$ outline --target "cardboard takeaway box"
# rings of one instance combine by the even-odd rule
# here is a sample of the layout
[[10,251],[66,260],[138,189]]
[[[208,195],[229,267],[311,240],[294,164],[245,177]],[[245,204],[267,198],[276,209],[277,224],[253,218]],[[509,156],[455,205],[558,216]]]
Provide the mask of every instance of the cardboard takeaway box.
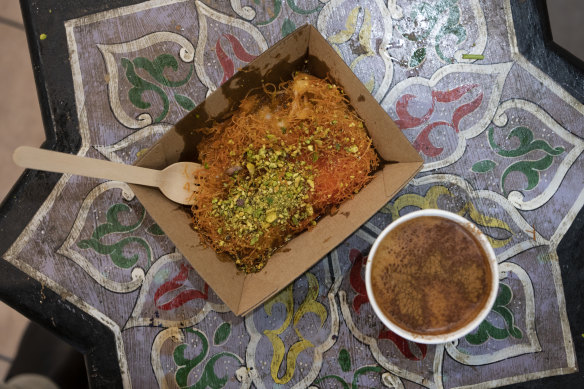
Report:
[[199,274],[236,315],[245,315],[287,286],[354,232],[394,196],[422,168],[422,159],[394,123],[349,68],[314,27],[305,25],[283,39],[238,72],[179,122],[142,156],[136,165],[160,169],[178,161],[197,160],[196,145],[200,138],[198,129],[211,126],[213,121],[221,121],[237,108],[239,102],[250,90],[261,86],[262,82],[278,83],[291,78],[295,71],[302,70],[322,78],[328,75],[343,88],[353,107],[364,121],[374,145],[382,160],[381,168],[370,183],[352,199],[344,203],[335,215],[322,217],[314,228],[295,237],[275,253],[259,273],[245,274],[237,270],[233,262],[219,259],[213,249],[202,246],[197,232],[192,229],[189,209],[171,202],[156,189],[133,185],[132,189],[146,209]]

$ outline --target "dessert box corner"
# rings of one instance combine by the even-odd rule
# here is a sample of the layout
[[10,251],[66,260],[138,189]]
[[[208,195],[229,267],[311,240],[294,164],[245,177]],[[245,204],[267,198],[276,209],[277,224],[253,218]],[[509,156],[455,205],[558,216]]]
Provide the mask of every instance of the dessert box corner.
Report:
[[199,274],[236,315],[245,315],[287,286],[361,226],[395,195],[421,168],[423,163],[420,156],[378,103],[318,31],[310,25],[305,25],[284,38],[234,75],[181,120],[143,155],[135,164],[159,170],[177,161],[196,161],[196,146],[202,137],[197,129],[208,127],[214,122],[227,118],[249,91],[267,82],[279,83],[291,78],[295,71],[304,71],[322,78],[328,76],[342,87],[352,106],[364,121],[374,145],[381,158],[381,166],[370,183],[352,199],[342,204],[336,215],[322,217],[314,228],[295,237],[275,253],[259,273],[248,274],[238,271],[232,262],[219,257],[212,248],[202,245],[197,232],[192,229],[192,219],[188,208],[170,201],[156,189],[132,185],[134,192],[145,208]]

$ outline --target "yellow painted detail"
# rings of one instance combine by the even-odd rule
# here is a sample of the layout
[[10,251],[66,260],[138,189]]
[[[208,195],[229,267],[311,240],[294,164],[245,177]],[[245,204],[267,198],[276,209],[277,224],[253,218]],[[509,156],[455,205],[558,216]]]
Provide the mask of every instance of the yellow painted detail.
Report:
[[[295,330],[298,323],[302,317],[306,314],[310,312],[317,314],[319,317],[321,322],[320,327],[322,327],[328,316],[327,311],[323,304],[322,304],[316,300],[318,296],[319,291],[319,287],[318,280],[314,275],[310,273],[306,273],[309,285],[307,295],[305,299],[296,312],[294,316],[294,323]],[[296,330],[299,337],[303,336]]]
[[375,80],[373,76],[372,76],[369,81],[368,81],[364,84],[366,88],[369,92],[372,92],[374,88],[375,84]]
[[364,11],[364,19],[361,28],[359,32],[359,42],[366,50],[368,54],[373,54],[373,51],[371,47],[371,40],[372,26],[371,15],[369,10],[365,8]]
[[362,54],[355,58],[350,65],[351,70],[355,70],[356,66],[364,59],[370,56],[374,56],[375,54],[371,46],[371,40],[372,26],[371,15],[368,9],[364,9],[364,19],[361,28],[359,32],[359,40],[360,46],[364,49],[365,53]]
[[[479,212],[476,209],[473,204],[469,200],[465,205],[458,213],[459,215],[464,216],[467,212],[472,221],[481,226],[493,228],[497,228],[502,229],[508,231],[512,234],[512,230],[507,223],[499,219],[490,216],[484,215]],[[493,248],[499,248],[504,246],[511,241],[512,237],[505,239],[496,239],[489,236],[485,234],[490,243]]]
[[408,206],[414,206],[421,209],[437,209],[438,207],[437,201],[440,196],[444,195],[453,196],[446,187],[440,186],[434,186],[428,190],[425,196],[414,194],[406,194],[399,197],[395,201],[384,206],[381,211],[383,213],[388,213],[392,215],[392,220],[396,220],[400,216],[399,213],[402,209]]
[[[427,191],[425,196],[414,194],[406,194],[401,196],[391,203],[386,205],[382,208],[381,212],[391,214],[393,221],[400,217],[400,212],[404,207],[413,206],[422,209],[438,209],[438,198],[443,195],[455,197],[445,186],[433,186]],[[480,226],[484,227],[501,229],[513,233],[510,227],[505,221],[489,216],[480,213],[469,200],[457,213],[462,216],[468,214],[471,220]],[[505,246],[511,241],[512,237],[505,239],[496,239],[486,234],[486,236],[493,248],[500,248]]]
[[[303,316],[311,312],[316,314],[320,319],[322,327],[328,316],[326,309],[323,305],[316,300],[319,292],[319,286],[317,278],[312,273],[305,273],[308,280],[308,290],[305,298],[295,313],[294,311],[293,286],[289,286],[267,303],[265,304],[264,308],[267,314],[271,317],[273,306],[278,303],[282,303],[286,308],[286,317],[280,328],[273,330],[265,330],[264,334],[270,341],[274,351],[270,366],[272,379],[279,384],[285,384],[289,382],[293,376],[295,371],[297,358],[300,353],[306,349],[314,346],[309,340],[305,339],[299,330],[297,325]],[[280,336],[292,323],[293,318],[293,327],[299,339],[296,343],[292,344],[287,353],[285,345]],[[284,360],[286,357],[286,370],[282,377],[278,377],[278,372]]]
[[329,42],[336,44],[340,44],[345,42],[349,40],[354,33],[356,29],[356,25],[358,16],[359,15],[360,7],[357,6],[351,10],[347,18],[345,25],[346,29],[328,38]]
[[[364,13],[363,22],[359,31],[359,43],[365,52],[353,60],[349,66],[354,71],[356,67],[364,58],[375,55],[375,54],[371,46],[372,24],[371,12],[367,9],[356,5],[348,14],[344,30],[328,38],[328,40],[339,55],[342,56],[341,52],[337,45],[344,43],[350,40],[356,31],[357,29],[357,22],[361,9],[364,9]],[[375,88],[375,81],[374,77],[372,77],[364,84],[370,93]]]
[[148,148],[142,148],[144,149],[140,149],[136,154],[136,157],[139,158],[143,156],[148,150]]

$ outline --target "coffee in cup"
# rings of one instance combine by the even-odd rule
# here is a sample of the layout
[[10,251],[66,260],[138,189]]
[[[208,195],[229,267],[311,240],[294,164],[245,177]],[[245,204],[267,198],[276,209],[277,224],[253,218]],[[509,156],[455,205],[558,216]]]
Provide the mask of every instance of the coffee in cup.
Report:
[[442,343],[456,339],[475,329],[489,312],[495,300],[498,288],[497,258],[483,233],[469,221],[458,215],[440,210],[424,210],[408,214],[395,221],[382,232],[372,247],[366,269],[366,283],[369,299],[376,313],[386,326],[402,337],[422,343]]

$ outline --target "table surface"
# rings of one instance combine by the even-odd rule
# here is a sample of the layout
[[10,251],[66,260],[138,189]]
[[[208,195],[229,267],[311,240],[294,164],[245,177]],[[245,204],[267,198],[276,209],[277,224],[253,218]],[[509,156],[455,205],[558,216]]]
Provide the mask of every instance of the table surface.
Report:
[[[584,349],[582,306],[584,205],[584,65],[552,43],[543,1],[352,1],[334,0],[164,1],[21,1],[47,136],[46,148],[130,164],[179,119],[244,64],[302,24],[309,23],[317,27],[393,119],[426,161],[421,173],[354,234],[273,299],[244,318],[234,316],[202,280],[145,211],[126,184],[28,170],[1,206],[0,298],[86,353],[89,378],[94,387],[249,387],[266,388],[311,387],[490,387],[514,384],[518,387],[584,386],[584,376],[576,371]],[[500,262],[500,290],[494,309],[479,328],[466,337],[445,345],[428,346],[405,341],[383,327],[374,315],[364,291],[363,266],[372,243],[381,230],[399,216],[420,208],[440,208],[464,215],[487,234]]]

